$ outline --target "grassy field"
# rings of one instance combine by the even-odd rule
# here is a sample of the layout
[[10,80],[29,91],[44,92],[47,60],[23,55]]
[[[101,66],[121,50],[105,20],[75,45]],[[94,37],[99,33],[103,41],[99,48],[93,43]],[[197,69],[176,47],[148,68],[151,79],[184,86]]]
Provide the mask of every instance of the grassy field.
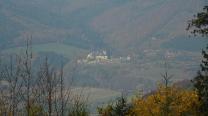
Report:
[[[63,44],[59,43],[49,43],[47,44],[34,45],[32,46],[32,50],[34,53],[45,52],[53,52],[57,54],[62,55],[67,58],[73,58],[80,54],[88,53],[87,52],[87,50],[82,49],[78,48]],[[13,48],[7,49],[1,52],[4,53],[24,53],[24,52],[26,49],[26,47],[16,47],[18,48]]]
[[121,92],[115,91],[108,89],[95,88],[87,87],[82,88],[80,87],[76,87],[78,88],[73,88],[72,90],[72,94],[76,95],[80,95],[82,96],[85,101],[86,99],[86,104],[88,105],[89,109],[91,112],[92,113],[96,113],[96,111],[97,107],[101,107],[109,103],[113,103],[113,101],[117,98],[121,96]]
[[106,102],[106,100],[108,101],[112,99],[113,98],[120,96],[122,94],[119,92],[108,89],[95,88],[87,87],[83,88],[79,87],[78,88],[74,88],[72,89],[72,93],[76,93],[80,94],[87,95],[88,101],[90,103],[94,103],[99,101],[103,102],[101,101],[105,102],[104,101]]

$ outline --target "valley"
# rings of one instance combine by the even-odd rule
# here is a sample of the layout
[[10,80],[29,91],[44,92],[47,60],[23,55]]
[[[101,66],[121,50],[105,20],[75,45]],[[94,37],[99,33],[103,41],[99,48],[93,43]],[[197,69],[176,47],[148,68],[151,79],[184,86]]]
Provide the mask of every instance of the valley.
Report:
[[[25,47],[27,39],[32,39],[32,50],[34,54],[34,67],[37,68],[46,55],[53,67],[59,67],[63,62],[66,79],[64,83],[79,89],[82,87],[91,89],[94,96],[93,100],[88,100],[96,104],[102,101],[107,101],[123,93],[131,96],[141,89],[146,93],[154,89],[161,80],[161,73],[165,73],[165,68],[164,64],[168,63],[168,72],[174,75],[172,79],[173,82],[181,81],[185,79],[192,79],[198,70],[201,59],[201,49],[205,47],[207,41],[200,37],[191,37],[186,30],[188,20],[192,17],[195,12],[200,11],[206,0],[197,1],[195,0],[58,0],[15,0],[0,0],[0,50],[1,56],[12,54],[24,54]],[[92,51],[101,51],[105,50],[111,58],[107,59],[110,63],[93,63],[93,61],[85,63],[77,63],[80,58],[83,62]],[[131,59],[129,62],[120,63],[122,56],[126,60],[129,55]],[[70,81],[73,77],[73,84],[70,85]]]

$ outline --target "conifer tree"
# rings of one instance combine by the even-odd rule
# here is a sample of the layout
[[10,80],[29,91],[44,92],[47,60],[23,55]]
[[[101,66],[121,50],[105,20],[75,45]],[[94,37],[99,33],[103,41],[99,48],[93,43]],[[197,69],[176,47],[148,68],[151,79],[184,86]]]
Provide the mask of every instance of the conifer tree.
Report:
[[[195,88],[197,91],[199,98],[199,99],[201,103],[200,112],[201,112],[205,115],[208,115],[208,44],[205,50],[202,50],[202,53],[203,59],[200,66],[201,68],[196,77],[192,80]],[[196,35],[200,35],[207,38],[208,36],[208,6],[205,6],[203,9],[203,11],[194,16],[194,19],[190,20],[189,23],[187,30],[189,30],[192,34]]]
[[200,64],[201,70],[197,72],[199,73],[197,75],[193,80],[194,86],[196,89],[199,97],[199,101],[200,100],[202,104],[200,110],[202,112],[206,114],[208,114],[208,54],[207,50],[208,52],[208,48],[207,46],[206,50],[202,50],[203,59],[201,65]]

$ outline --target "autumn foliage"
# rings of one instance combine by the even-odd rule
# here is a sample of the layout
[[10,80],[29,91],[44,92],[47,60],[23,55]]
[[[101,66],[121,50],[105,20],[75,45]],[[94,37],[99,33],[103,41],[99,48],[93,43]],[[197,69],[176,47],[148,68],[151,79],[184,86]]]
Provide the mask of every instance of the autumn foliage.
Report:
[[[200,103],[196,91],[190,90],[186,90],[178,88],[174,86],[168,87],[161,85],[160,85],[157,90],[158,91],[153,92],[149,95],[145,97],[137,97],[133,98],[131,102],[126,105],[131,107],[128,107],[128,114],[125,114],[125,116],[196,116],[200,114],[199,109]],[[101,116],[111,116],[112,113],[115,112],[114,110],[116,106],[110,105],[106,106],[108,107],[102,109],[102,113],[101,108],[99,112]],[[116,115],[114,116],[118,116],[120,115]]]
[[154,93],[153,94],[148,96],[145,98],[136,98],[132,100],[133,108],[130,114],[130,115],[141,116],[176,116],[193,115],[197,115],[198,113],[198,108],[200,104],[198,100],[198,97],[196,92],[191,90],[186,90],[180,89],[176,87],[171,87],[159,86],[158,90]]

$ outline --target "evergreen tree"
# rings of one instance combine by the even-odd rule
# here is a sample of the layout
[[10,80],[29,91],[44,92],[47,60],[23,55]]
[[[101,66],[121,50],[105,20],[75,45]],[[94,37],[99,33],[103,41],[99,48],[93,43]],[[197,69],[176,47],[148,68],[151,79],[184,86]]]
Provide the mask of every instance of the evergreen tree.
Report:
[[[206,50],[202,50],[202,54],[203,58],[202,62],[200,66],[201,68],[197,75],[193,80],[193,82],[194,86],[198,93],[199,99],[201,103],[200,111],[205,115],[208,115],[208,44]],[[208,6],[205,6],[202,12],[201,12],[194,16],[194,19],[190,20],[189,23],[187,30],[189,30],[192,34],[196,35],[200,35],[207,38],[208,36]]]
[[121,96],[122,97],[118,98],[114,104],[110,104],[103,108],[99,108],[98,106],[98,112],[100,116],[127,116],[129,114],[132,107],[132,105],[127,103],[127,99],[125,97]]
[[199,99],[201,102],[201,104],[200,111],[206,114],[208,114],[208,55],[207,50],[208,52],[208,48],[207,46],[206,50],[202,50],[203,59],[201,65],[200,64],[201,70],[199,71],[198,72],[197,76],[193,79],[194,87],[196,88],[199,98]]
[[208,6],[206,6],[202,9],[204,10],[196,15],[194,15],[194,19],[190,20],[188,24],[187,30],[189,30],[192,34],[197,35],[207,36],[206,37],[208,36]]

